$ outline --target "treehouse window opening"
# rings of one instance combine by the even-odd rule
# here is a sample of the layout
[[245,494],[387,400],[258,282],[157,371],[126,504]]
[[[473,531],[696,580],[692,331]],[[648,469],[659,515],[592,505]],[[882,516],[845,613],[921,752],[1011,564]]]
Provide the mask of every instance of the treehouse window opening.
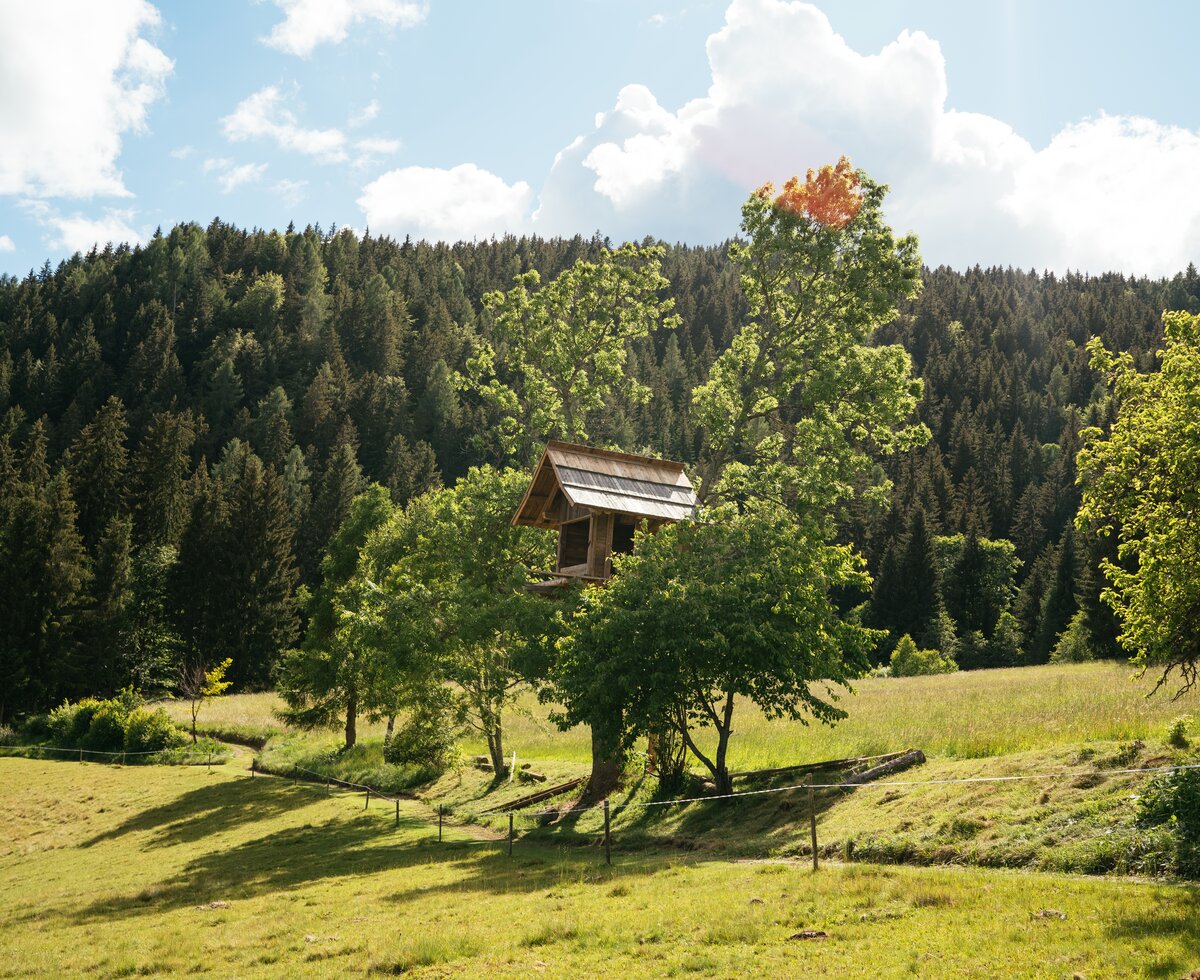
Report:
[[624,519],[618,519],[613,528],[612,554],[626,554],[632,552],[634,543],[635,525],[632,520]]
[[565,568],[587,564],[589,556],[589,543],[591,535],[591,518],[585,518],[569,522],[561,524],[561,540],[560,545],[559,568]]

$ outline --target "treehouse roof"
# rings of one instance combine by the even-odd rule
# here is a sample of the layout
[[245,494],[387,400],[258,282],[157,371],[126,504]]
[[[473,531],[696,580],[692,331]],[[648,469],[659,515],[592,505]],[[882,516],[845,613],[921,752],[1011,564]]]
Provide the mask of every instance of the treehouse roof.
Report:
[[546,446],[525,496],[513,520],[513,524],[540,527],[554,527],[560,522],[548,513],[560,493],[572,507],[593,511],[610,512],[664,521],[675,521],[691,518],[698,500],[681,463],[551,440]]

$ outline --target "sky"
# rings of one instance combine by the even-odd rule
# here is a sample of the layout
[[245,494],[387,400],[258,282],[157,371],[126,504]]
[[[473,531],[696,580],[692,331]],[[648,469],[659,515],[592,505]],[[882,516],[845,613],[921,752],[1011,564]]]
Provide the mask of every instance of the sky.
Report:
[[846,156],[891,189],[885,211],[897,231],[917,233],[927,264],[1172,275],[1200,256],[1200,72],[1193,52],[1200,7],[1193,2],[857,0],[234,0],[0,0],[0,272],[18,275],[109,241],[143,241],[178,222],[221,219],[244,227],[341,226],[402,237],[454,240],[527,233],[714,243],[736,235],[741,201],[758,186]]

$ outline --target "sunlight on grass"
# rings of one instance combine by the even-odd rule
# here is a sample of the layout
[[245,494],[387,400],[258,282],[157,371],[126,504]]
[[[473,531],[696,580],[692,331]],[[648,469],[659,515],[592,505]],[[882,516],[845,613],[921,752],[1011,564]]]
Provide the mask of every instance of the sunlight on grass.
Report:
[[[1192,968],[1200,939],[1194,887],[992,871],[827,865],[815,875],[802,864],[733,862],[710,855],[617,854],[607,869],[595,849],[546,847],[521,840],[513,859],[494,843],[440,845],[421,805],[404,803],[399,827],[389,806],[363,811],[359,797],[327,796],[320,788],[228,770],[140,769],[0,759],[0,824],[7,828],[0,852],[0,976],[38,977],[179,974],[298,977],[359,974],[432,976],[664,976],[699,970],[722,976],[848,974],[952,976],[1033,975],[1182,975]],[[451,827],[448,840],[471,841],[467,831]]]

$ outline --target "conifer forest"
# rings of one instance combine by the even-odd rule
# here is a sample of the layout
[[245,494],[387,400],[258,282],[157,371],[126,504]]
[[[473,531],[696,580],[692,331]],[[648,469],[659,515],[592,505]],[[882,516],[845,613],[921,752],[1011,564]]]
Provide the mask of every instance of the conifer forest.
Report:
[[[327,547],[361,490],[378,483],[398,508],[431,488],[452,484],[477,464],[527,463],[496,437],[505,409],[463,383],[489,317],[484,296],[535,270],[544,282],[611,247],[602,239],[511,237],[451,246],[321,229],[247,230],[218,221],[175,226],[142,246],[109,246],[0,284],[0,722],[87,695],[169,690],[190,650],[215,663],[229,657],[236,690],[273,687],[281,656],[300,641]],[[1102,600],[1102,560],[1119,561],[1113,540],[1078,525],[1077,453],[1086,427],[1109,428],[1117,415],[1113,395],[1091,363],[1087,346],[1093,336],[1150,372],[1163,341],[1163,310],[1200,312],[1200,276],[1192,265],[1168,279],[1048,274],[1009,268],[923,269],[921,289],[872,340],[904,347],[923,386],[916,414],[932,435],[925,444],[874,460],[894,489],[883,507],[857,497],[837,515],[837,538],[864,554],[872,582],[845,585],[836,597],[842,612],[886,633],[868,656],[885,665],[901,636],[949,654],[961,669],[1124,657],[1113,612]],[[727,247],[665,246],[661,267],[675,316],[663,329],[628,340],[629,377],[612,388],[587,435],[591,443],[694,464],[704,449],[691,395],[747,316],[747,303]]]

